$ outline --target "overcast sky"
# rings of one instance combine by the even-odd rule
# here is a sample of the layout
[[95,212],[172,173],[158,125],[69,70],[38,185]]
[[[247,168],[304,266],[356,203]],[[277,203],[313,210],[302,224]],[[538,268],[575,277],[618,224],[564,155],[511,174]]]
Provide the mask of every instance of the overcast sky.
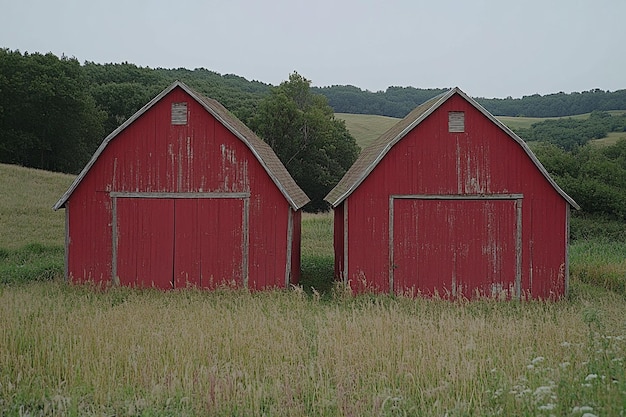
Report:
[[62,54],[84,61],[103,63],[126,61],[140,66],[191,69],[202,67],[223,74],[234,74],[278,86],[295,70],[317,86],[352,85],[371,91],[385,90],[389,86],[411,86],[421,88],[445,88],[457,86],[473,97],[521,97],[525,95],[589,90],[596,88],[613,91],[626,88],[626,0],[429,0],[267,0],[263,1],[245,0],[0,0],[0,47],[21,51]]

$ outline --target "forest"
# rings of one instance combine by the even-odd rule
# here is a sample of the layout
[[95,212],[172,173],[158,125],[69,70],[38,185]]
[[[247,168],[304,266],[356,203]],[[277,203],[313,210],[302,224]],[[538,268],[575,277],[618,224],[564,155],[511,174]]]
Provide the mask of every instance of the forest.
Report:
[[[89,62],[81,63],[75,58],[0,49],[0,162],[74,174],[79,172],[105,137],[152,98],[175,80],[181,80],[204,95],[218,100],[269,143],[272,137],[288,133],[294,143],[274,142],[276,152],[296,179],[315,200],[309,211],[324,210],[323,196],[342,176],[358,154],[358,147],[342,122],[333,118],[333,112],[371,114],[402,117],[418,105],[447,89],[422,89],[411,87],[389,87],[386,91],[370,92],[351,86],[311,87],[311,81],[294,72],[278,87],[230,74],[223,75],[206,69],[155,69],[140,67],[128,62],[105,64]],[[584,92],[551,94],[499,99],[476,98],[478,102],[496,116],[552,117],[591,113],[588,118],[566,118],[543,121],[515,132],[527,141],[540,144],[533,147],[542,162],[568,194],[581,204],[584,215],[600,215],[618,221],[626,221],[626,147],[624,140],[602,149],[591,147],[588,142],[614,132],[626,132],[626,114],[611,115],[607,110],[626,110],[626,90],[611,91],[593,90]],[[316,140],[298,138],[304,126],[318,126]],[[291,125],[284,125],[284,120],[290,120]]]
[[[582,114],[594,111],[626,110],[626,90],[620,90],[613,92],[596,89],[591,91],[567,93],[563,92],[541,96],[537,94],[520,98],[488,98],[474,97],[477,101],[491,113],[497,116],[526,117],[558,117]],[[353,86],[332,86],[330,87],[314,88],[314,92],[326,96],[331,106],[338,113],[374,114],[378,115],[402,118],[418,105],[437,95],[446,91],[450,88],[428,89],[422,89],[411,87],[389,87],[384,91],[373,92],[365,91]]]

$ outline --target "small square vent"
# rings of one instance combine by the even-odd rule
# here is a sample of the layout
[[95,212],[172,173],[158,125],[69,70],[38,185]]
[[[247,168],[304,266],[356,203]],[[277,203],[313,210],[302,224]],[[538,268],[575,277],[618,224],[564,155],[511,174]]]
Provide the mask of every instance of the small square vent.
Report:
[[171,112],[171,125],[187,125],[187,102],[181,102],[179,103],[172,103]]
[[449,133],[461,133],[465,131],[464,126],[464,112],[460,111],[450,111],[449,114],[449,121],[448,119],[449,127]]

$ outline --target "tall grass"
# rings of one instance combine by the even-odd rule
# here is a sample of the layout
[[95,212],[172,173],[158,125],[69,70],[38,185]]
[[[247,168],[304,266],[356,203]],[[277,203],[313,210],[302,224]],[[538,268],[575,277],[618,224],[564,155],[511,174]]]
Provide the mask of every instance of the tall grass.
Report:
[[313,214],[304,212],[302,220],[302,256],[301,263],[302,273],[300,283],[304,290],[310,294],[322,294],[329,295],[334,281],[334,266],[333,262],[334,258],[333,241],[333,214],[331,212]]
[[571,270],[572,274],[582,282],[614,291],[626,297],[626,242],[620,241],[607,241],[599,239],[592,240],[581,240],[570,246]]
[[188,290],[165,292],[116,288],[103,292],[91,288],[50,282],[4,287],[0,293],[0,409],[6,415],[331,415],[578,415],[573,411],[587,406],[596,415],[619,415],[626,403],[626,328],[624,299],[605,292],[600,298],[556,303],[503,303],[484,301],[465,303],[380,296],[343,297],[341,293],[327,302],[292,291],[253,293],[229,290],[210,292]]

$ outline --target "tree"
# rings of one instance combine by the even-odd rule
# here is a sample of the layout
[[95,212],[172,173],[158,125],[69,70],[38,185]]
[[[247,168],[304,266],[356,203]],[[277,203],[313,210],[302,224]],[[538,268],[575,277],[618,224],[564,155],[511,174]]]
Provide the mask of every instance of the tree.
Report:
[[51,54],[23,54],[0,48],[0,110],[0,162],[16,164],[55,171],[78,172],[87,161],[102,138],[102,122],[105,115],[97,109],[94,101],[87,91],[87,84],[77,59],[63,57],[59,58]]
[[360,150],[354,138],[349,133],[343,121],[335,119],[333,110],[324,96],[313,94],[311,90],[310,81],[295,72],[289,76],[289,80],[271,89],[270,94],[260,102],[257,114],[250,121],[251,128],[270,145],[295,180],[312,200],[304,209],[310,211],[322,211],[329,207],[322,199],[341,178],[356,159]]

